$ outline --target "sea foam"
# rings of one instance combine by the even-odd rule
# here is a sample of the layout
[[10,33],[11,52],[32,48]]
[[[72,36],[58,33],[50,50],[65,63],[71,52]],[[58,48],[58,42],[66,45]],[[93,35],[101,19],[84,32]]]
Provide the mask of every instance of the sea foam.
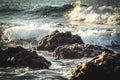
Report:
[[70,13],[68,14],[67,15],[70,21],[74,20],[79,21],[90,23],[106,24],[120,24],[120,8],[119,7],[105,6],[107,5],[100,6],[96,6],[85,4],[83,5],[80,1],[76,1],[78,2],[74,3],[75,7],[72,11],[68,12]]
[[44,23],[42,24],[41,22],[41,25],[30,24],[22,26],[18,26],[10,27],[4,30],[3,34],[2,39],[9,42],[11,41],[20,40],[26,40],[33,39],[38,41],[43,37],[47,35],[56,30],[63,31],[61,32],[69,31],[73,31],[73,29],[68,27],[66,27],[63,25],[64,26],[54,23]]
[[[34,38],[35,40],[38,36],[39,38],[44,36],[46,36],[44,35],[49,34],[49,30],[48,30],[43,27],[41,27],[41,28],[34,25],[27,25],[25,26],[18,26],[7,28],[4,32],[3,36],[2,37],[3,39],[8,41],[21,40],[19,39],[25,40]],[[42,25],[45,26],[47,28],[49,28],[49,26]]]
[[120,37],[120,33],[117,33],[115,29],[111,31],[105,30],[89,30],[83,31],[79,30],[75,33],[79,35],[80,35],[83,41],[87,44],[91,44],[103,46],[107,46],[120,45],[120,40],[119,42]]

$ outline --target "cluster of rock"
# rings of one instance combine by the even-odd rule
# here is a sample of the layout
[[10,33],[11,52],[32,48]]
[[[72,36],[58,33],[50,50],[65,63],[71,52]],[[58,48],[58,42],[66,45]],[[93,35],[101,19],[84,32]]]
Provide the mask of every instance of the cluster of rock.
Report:
[[100,46],[87,44],[80,44],[74,43],[76,44],[68,45],[60,46],[58,47],[54,50],[53,55],[56,59],[62,59],[60,58],[67,59],[73,59],[85,57],[92,57],[96,56],[101,53],[101,52],[105,49]]
[[[100,46],[95,45],[85,44],[84,43],[81,38],[77,35],[73,35],[69,32],[61,33],[59,31],[55,31],[51,33],[52,34],[46,36],[41,39],[37,48],[39,50],[53,51],[53,57],[55,57],[57,59],[62,59],[60,58],[67,59],[73,59],[85,57],[93,57],[93,59],[91,61],[82,63],[83,64],[77,65],[77,66],[73,71],[71,75],[68,79],[71,80],[119,80],[120,78],[119,73],[120,75],[120,54],[116,54],[113,52]],[[3,51],[0,47],[0,67],[26,67],[44,69],[48,69],[51,64],[51,62],[47,61],[44,57],[40,56],[34,51],[29,51],[19,46],[17,47],[9,47],[8,49],[4,50]]]
[[73,35],[69,32],[63,33],[58,32],[60,31],[55,31],[49,35],[45,36],[39,43],[38,50],[42,50],[53,51],[53,56],[57,59],[62,59],[60,58],[67,59],[73,59],[85,57],[93,57],[93,59],[91,61],[87,62],[85,62],[77,66],[73,71],[71,75],[68,79],[71,80],[116,80],[120,79],[119,75],[120,73],[120,54],[115,54],[114,52],[104,48],[100,46],[95,45],[85,44],[84,43],[78,35]]
[[55,57],[57,59],[62,59],[60,58],[67,59],[72,59],[86,57],[92,57],[96,56],[102,52],[104,48],[100,46],[95,45],[85,44],[84,43],[81,38],[80,36],[76,35],[72,35],[72,33],[70,32],[65,32],[65,33],[57,31],[52,32],[51,34],[44,37],[40,40],[37,48],[38,50],[53,51],[53,57]]
[[17,47],[9,47],[8,49],[4,50],[3,51],[0,47],[0,66],[3,67],[29,67],[35,69],[33,68],[44,69],[48,69],[51,64],[51,63],[44,58],[45,57],[40,56],[34,51],[28,51],[28,50],[23,48],[19,46]]
[[91,61],[82,63],[82,64],[76,66],[76,67],[73,71],[71,77],[70,75],[69,80],[119,80],[120,78],[120,54],[115,54],[107,52],[103,52],[103,53],[93,58]]
[[74,44],[75,43],[84,44],[81,38],[82,37],[80,37],[77,35],[72,35],[71,32],[60,33],[59,31],[55,31],[51,33],[51,34],[46,36],[41,39],[38,45],[37,49],[40,50],[53,51],[55,51],[53,50],[59,46],[66,45]]

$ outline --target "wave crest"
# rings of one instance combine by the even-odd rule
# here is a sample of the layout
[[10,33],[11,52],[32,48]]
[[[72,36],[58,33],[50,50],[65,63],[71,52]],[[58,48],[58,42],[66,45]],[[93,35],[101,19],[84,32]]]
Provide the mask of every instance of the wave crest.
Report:
[[106,24],[116,24],[120,25],[120,8],[119,7],[105,6],[90,6],[86,4],[82,5],[80,1],[78,1],[74,3],[75,7],[72,11],[68,12],[70,13],[68,14],[67,15],[70,21],[78,21],[90,23]]

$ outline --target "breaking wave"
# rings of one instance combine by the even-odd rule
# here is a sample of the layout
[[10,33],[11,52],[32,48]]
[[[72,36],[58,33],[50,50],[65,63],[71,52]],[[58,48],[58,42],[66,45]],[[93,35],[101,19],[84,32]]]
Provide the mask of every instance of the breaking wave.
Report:
[[[106,4],[102,5],[95,5],[95,4],[99,4],[100,3],[95,3],[94,5],[92,4],[93,5],[86,4],[88,3],[83,4],[79,1],[75,2],[73,5],[75,6],[73,10],[72,10],[67,14],[67,18],[68,17],[70,21],[79,21],[88,23],[92,23],[105,24],[116,24],[120,25],[120,7],[116,6],[116,7],[109,5],[104,5]],[[118,2],[117,5],[119,2],[118,0]],[[87,0],[86,1],[87,3]],[[88,2],[89,4],[89,1]]]
[[81,37],[86,44],[93,44],[103,46],[115,46],[120,45],[120,39],[119,41],[120,37],[120,33],[118,32],[114,29],[110,31],[108,30],[90,30],[82,31],[80,30],[77,32],[76,33],[81,36]]

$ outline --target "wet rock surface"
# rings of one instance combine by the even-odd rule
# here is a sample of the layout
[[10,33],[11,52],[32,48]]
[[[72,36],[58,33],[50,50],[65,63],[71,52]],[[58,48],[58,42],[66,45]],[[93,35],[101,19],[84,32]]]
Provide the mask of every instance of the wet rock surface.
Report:
[[46,36],[41,39],[38,45],[37,49],[40,50],[53,51],[55,51],[53,50],[59,46],[66,45],[67,45],[75,43],[84,44],[84,43],[81,38],[77,35],[73,35],[71,34],[73,33],[69,32],[62,33],[58,31],[55,31],[51,33],[51,34]]
[[120,72],[120,54],[115,54],[107,52],[103,52],[103,53],[93,58],[91,61],[82,63],[82,64],[76,66],[76,67],[73,71],[70,77],[69,76],[69,80],[119,80],[120,78],[120,74],[119,76]]
[[50,68],[48,67],[52,64],[43,57],[42,56],[38,56],[38,54],[34,51],[28,51],[28,50],[23,48],[19,46],[17,47],[9,47],[8,49],[4,50],[3,51],[0,47],[0,66],[3,67],[29,67],[35,69],[33,68],[37,69],[35,68],[41,69],[45,69]]
[[101,52],[105,49],[100,46],[87,44],[79,44],[75,43],[77,44],[68,45],[60,46],[55,49],[53,53],[53,57],[55,57],[57,59],[62,59],[60,58],[67,59],[73,59],[85,57],[92,57],[96,56],[101,53]]

